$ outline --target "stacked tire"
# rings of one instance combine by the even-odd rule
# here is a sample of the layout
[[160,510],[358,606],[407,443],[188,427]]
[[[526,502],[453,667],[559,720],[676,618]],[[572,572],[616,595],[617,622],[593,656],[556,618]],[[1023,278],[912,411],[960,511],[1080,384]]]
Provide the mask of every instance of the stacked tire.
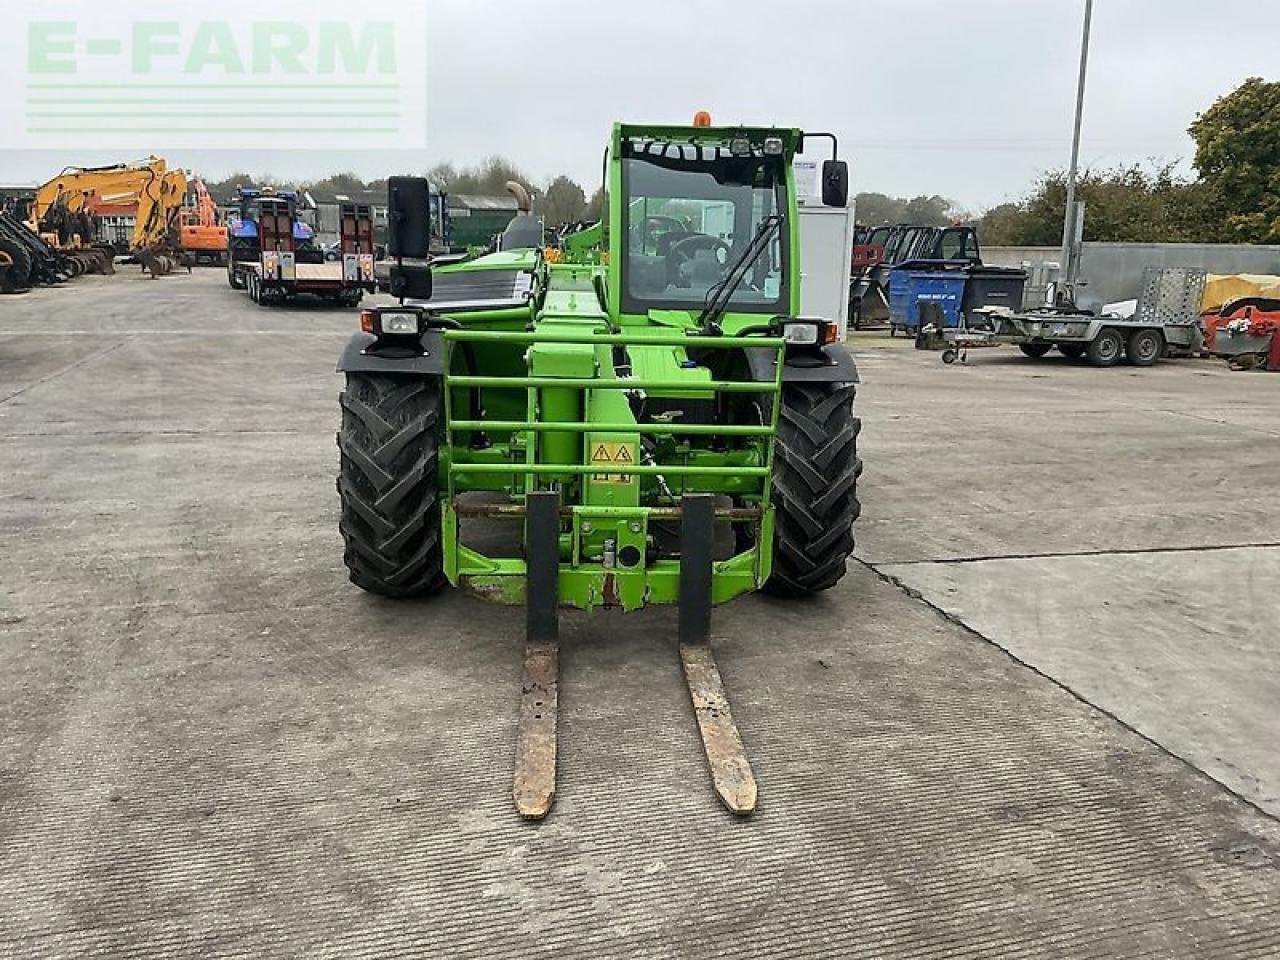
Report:
[[29,251],[20,244],[5,238],[0,238],[0,293],[16,293],[25,292],[31,288],[32,261]]

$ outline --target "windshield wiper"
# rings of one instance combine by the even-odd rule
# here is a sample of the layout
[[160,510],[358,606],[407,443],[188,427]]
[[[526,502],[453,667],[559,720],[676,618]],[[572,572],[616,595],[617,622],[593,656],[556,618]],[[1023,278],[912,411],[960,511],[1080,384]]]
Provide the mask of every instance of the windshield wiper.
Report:
[[724,279],[709,290],[708,297],[698,321],[699,331],[706,335],[716,335],[720,333],[718,322],[727,309],[732,298],[750,270],[768,248],[784,219],[779,215],[771,215],[762,221],[749,244],[729,266]]

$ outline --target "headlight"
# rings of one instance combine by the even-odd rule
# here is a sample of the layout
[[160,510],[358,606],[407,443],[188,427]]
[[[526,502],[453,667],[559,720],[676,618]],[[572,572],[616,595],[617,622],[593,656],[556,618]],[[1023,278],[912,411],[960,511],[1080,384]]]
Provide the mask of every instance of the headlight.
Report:
[[819,331],[817,323],[788,323],[783,328],[783,337],[787,344],[798,346],[812,346],[819,343]]
[[419,319],[417,313],[407,313],[383,312],[380,317],[382,333],[386,334],[417,335],[419,331]]
[[838,338],[838,325],[827,320],[805,318],[785,321],[781,325],[783,339],[788,346],[809,347],[833,344]]
[[751,155],[752,151],[752,146],[750,140],[744,136],[734,137],[730,142],[730,153],[736,157],[747,157]]
[[784,148],[783,140],[779,137],[769,137],[764,140],[763,147],[764,154],[768,156],[778,156],[782,155]]

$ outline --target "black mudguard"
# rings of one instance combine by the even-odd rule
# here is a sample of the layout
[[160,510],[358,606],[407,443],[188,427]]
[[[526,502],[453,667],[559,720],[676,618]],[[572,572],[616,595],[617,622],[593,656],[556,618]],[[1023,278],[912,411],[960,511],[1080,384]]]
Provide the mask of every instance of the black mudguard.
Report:
[[[783,382],[820,382],[854,384],[859,383],[860,379],[852,353],[842,344],[832,344],[822,348],[820,362],[811,354],[790,358],[784,365]],[[776,354],[773,349],[751,349],[745,350],[753,381],[773,381],[775,377],[774,361]]]
[[440,376],[444,374],[444,343],[441,331],[432,329],[425,332],[420,339],[421,354],[414,356],[399,356],[404,350],[390,350],[378,351],[376,338],[370,334],[360,333],[354,335],[348,343],[338,364],[337,371],[341,373],[399,373]]

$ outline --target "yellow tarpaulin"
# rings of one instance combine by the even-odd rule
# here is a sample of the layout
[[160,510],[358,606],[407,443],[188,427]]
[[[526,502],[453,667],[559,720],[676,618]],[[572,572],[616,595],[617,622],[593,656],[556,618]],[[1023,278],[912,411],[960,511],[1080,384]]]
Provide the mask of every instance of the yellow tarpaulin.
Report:
[[1202,305],[1202,313],[1220,311],[1223,306],[1239,299],[1254,297],[1280,299],[1280,276],[1244,274],[1234,275],[1210,275],[1207,280]]

